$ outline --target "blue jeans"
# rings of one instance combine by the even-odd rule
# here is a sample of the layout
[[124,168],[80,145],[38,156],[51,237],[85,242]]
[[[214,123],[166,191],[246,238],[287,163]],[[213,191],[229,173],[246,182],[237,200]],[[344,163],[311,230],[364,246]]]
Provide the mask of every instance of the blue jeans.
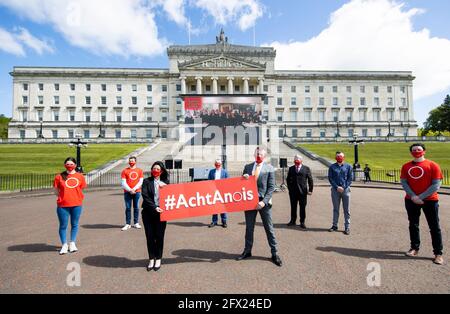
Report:
[[349,229],[350,225],[350,188],[347,188],[343,193],[339,193],[336,189],[332,188],[331,191],[331,195],[333,207],[333,227],[337,227],[338,225],[339,216],[340,210],[340,206],[341,200],[343,206],[345,222],[345,230]]
[[[227,222],[227,214],[225,213],[221,214],[220,213],[222,224],[226,224]],[[216,214],[212,216],[212,223],[214,224],[218,224],[218,215]]]
[[131,208],[133,204],[134,212],[134,224],[138,223],[139,221],[139,201],[141,193],[139,192],[133,195],[129,192],[125,192],[124,194],[125,206],[126,207],[125,212],[126,220],[126,224],[130,225],[131,223]]
[[59,228],[59,233],[60,239],[62,244],[66,244],[67,242],[66,234],[67,232],[69,217],[71,222],[71,242],[76,242],[77,235],[78,233],[79,221],[82,211],[82,206],[78,206],[74,207],[57,207],[57,213],[60,225]]

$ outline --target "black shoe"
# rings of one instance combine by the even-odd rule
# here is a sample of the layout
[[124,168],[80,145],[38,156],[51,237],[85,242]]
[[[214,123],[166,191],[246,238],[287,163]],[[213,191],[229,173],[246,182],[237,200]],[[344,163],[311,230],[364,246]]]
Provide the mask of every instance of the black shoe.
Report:
[[[149,267],[149,265],[147,266],[147,268],[146,268],[148,272],[152,271],[154,269],[154,266],[153,267]],[[153,264],[154,265],[154,264]]]
[[217,223],[212,223],[207,227],[212,228],[214,227],[217,226]]
[[272,262],[276,265],[280,267],[282,266],[282,262],[279,256],[277,255],[273,255],[271,259],[272,259]]
[[240,261],[251,257],[253,255],[250,253],[244,253],[246,252],[242,253],[238,258],[235,259],[238,261]]
[[345,235],[350,235],[350,229],[346,229],[344,232]]
[[223,223],[222,226],[223,228],[227,228],[227,224],[225,223]]
[[301,223],[300,226],[301,229],[307,229],[306,225],[304,224],[306,223]]
[[159,267],[154,267],[153,269],[155,272],[160,270],[161,266]]
[[332,226],[329,230],[329,232],[334,232],[338,230],[339,229],[335,226]]
[[294,221],[293,223],[292,221],[288,223],[287,226],[295,226],[296,225]]

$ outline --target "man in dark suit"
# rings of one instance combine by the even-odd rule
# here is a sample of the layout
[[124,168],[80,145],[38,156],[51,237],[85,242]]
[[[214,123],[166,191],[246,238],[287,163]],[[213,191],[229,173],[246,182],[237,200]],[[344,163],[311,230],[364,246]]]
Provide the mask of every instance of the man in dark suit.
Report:
[[312,195],[313,189],[313,181],[311,173],[310,168],[304,165],[303,164],[301,155],[296,155],[294,159],[294,166],[290,167],[288,172],[287,179],[287,185],[289,192],[290,201],[291,205],[291,219],[287,226],[295,226],[297,218],[297,208],[299,203],[300,209],[300,226],[302,229],[306,229],[305,221],[306,215],[307,196]]
[[[220,159],[216,159],[215,164],[215,169],[210,170],[208,177],[208,180],[218,180],[225,179],[229,177],[228,172],[224,169],[222,167],[222,160]],[[209,229],[218,225],[218,215],[216,214],[212,216],[212,223],[209,225]],[[222,212],[221,216],[222,226],[223,228],[227,228],[227,214]]]
[[277,254],[277,245],[275,237],[272,219],[272,195],[275,189],[275,175],[273,167],[270,164],[264,163],[266,152],[263,148],[257,148],[255,152],[255,162],[252,163],[245,166],[243,173],[243,177],[247,179],[251,176],[255,176],[257,180],[257,184],[259,200],[257,210],[245,211],[246,232],[245,237],[245,247],[244,251],[236,260],[242,260],[251,257],[254,235],[254,230],[258,211],[262,220],[272,254],[272,262],[276,265],[282,267],[282,262],[280,258]]

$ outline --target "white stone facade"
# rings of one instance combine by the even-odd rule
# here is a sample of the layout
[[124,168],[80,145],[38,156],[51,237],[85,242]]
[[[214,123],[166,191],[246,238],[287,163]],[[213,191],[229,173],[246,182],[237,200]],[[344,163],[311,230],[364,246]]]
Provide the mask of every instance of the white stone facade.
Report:
[[411,72],[335,71],[277,71],[274,67],[276,52],[273,48],[264,48],[232,45],[219,40],[216,44],[193,46],[173,46],[168,48],[169,69],[135,69],[15,67],[11,73],[13,77],[13,119],[9,128],[9,139],[31,139],[39,137],[41,130],[44,138],[67,139],[79,134],[86,138],[99,138],[112,139],[121,138],[140,139],[157,137],[157,131],[163,137],[178,138],[180,126],[184,123],[183,95],[195,94],[224,94],[228,95],[259,94],[266,96],[263,111],[266,127],[271,129],[272,136],[287,136],[295,138],[332,138],[338,135],[346,138],[355,132],[364,137],[387,137],[390,128],[392,136],[416,136],[417,128],[413,108],[413,77]]

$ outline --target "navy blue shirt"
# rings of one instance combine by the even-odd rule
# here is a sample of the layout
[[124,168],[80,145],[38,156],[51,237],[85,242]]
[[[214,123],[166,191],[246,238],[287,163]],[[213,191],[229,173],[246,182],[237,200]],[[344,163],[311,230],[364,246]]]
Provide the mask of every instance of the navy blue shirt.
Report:
[[329,181],[331,185],[334,189],[336,189],[340,186],[346,189],[351,186],[352,180],[352,172],[353,172],[352,168],[349,164],[345,163],[341,165],[340,166],[337,162],[329,167],[328,176]]

